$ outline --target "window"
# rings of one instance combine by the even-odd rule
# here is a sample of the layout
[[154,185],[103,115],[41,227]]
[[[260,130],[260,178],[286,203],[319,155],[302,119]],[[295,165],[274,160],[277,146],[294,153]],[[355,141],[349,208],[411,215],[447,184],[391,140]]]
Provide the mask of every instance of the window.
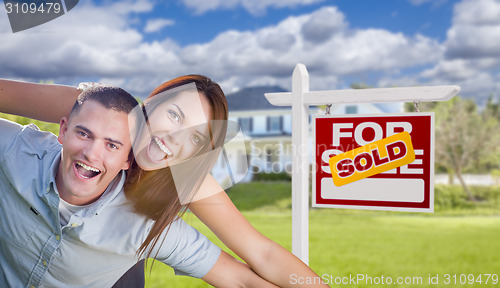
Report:
[[239,117],[238,122],[240,126],[242,131],[245,132],[252,132],[252,118],[248,117],[244,118],[240,118]]
[[348,105],[350,106],[346,106],[345,109],[346,114],[357,114],[358,112],[358,107],[353,105]]
[[267,119],[267,131],[282,131],[282,127],[283,123],[282,118],[281,116],[269,116]]

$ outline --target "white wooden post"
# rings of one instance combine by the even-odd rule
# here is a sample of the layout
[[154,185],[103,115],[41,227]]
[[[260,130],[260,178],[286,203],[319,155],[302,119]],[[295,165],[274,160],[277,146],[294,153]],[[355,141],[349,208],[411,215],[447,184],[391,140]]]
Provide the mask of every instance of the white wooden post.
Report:
[[309,188],[309,165],[308,150],[309,105],[356,103],[395,102],[430,101],[447,101],[456,95],[461,88],[457,86],[430,86],[360,89],[321,91],[309,91],[309,77],[306,67],[300,63],[295,66],[292,78],[292,92],[278,93],[266,93],[265,97],[274,106],[292,106],[292,204],[292,253],[308,264],[309,260],[308,241],[309,235],[308,230]]
[[308,240],[309,234],[308,228],[309,190],[309,169],[308,146],[309,107],[304,102],[304,93],[309,91],[309,76],[305,66],[302,64],[297,64],[294,70],[292,78],[292,137],[293,156],[292,169],[292,224],[292,252],[305,263],[308,264],[309,260]]

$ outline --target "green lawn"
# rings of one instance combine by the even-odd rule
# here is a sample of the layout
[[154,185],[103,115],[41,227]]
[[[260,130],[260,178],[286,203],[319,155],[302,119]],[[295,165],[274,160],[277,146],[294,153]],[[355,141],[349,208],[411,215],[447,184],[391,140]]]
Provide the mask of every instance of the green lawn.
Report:
[[[393,212],[326,209],[311,209],[309,221],[310,231],[310,266],[321,276],[328,280],[343,280],[359,276],[370,277],[374,282],[389,278],[395,283],[400,276],[402,280],[418,281],[417,283],[400,285],[369,284],[368,280],[359,280],[358,285],[342,284],[329,286],[336,287],[432,287],[436,288],[449,287],[500,287],[500,284],[493,284],[491,278],[485,283],[489,274],[500,274],[500,187],[470,187],[479,201],[474,203],[468,201],[460,187],[439,185],[435,189],[435,213],[428,214]],[[229,195],[235,204],[255,227],[265,235],[290,250],[291,246],[291,204],[290,195],[291,187],[289,182],[254,182],[252,183],[241,183],[228,190]],[[178,276],[174,276],[172,269],[160,263],[156,263],[153,267],[152,272],[146,271],[146,288],[163,287],[172,288],[181,287],[210,287],[201,280]],[[58,125],[35,121],[12,115],[0,114],[0,116],[24,124],[35,122],[42,129],[58,134]],[[220,246],[224,247],[218,239],[192,215],[186,214],[186,220]],[[477,282],[473,284],[460,285],[460,281],[469,280],[472,275]],[[429,276],[435,281],[437,276],[438,284],[429,284]],[[451,276],[448,283],[445,282],[447,273]]]
[[[371,277],[373,282],[390,277],[394,284],[397,280],[418,281],[413,285],[388,285],[396,287],[500,287],[500,284],[493,285],[491,277],[487,286],[484,282],[487,276],[482,276],[482,284],[460,285],[460,275],[474,275],[475,279],[481,274],[500,274],[500,214],[495,201],[494,205],[482,203],[477,204],[478,208],[461,209],[459,214],[452,206],[432,214],[403,213],[376,211],[362,211],[327,209],[313,209],[310,213],[310,266],[320,275],[333,280],[337,277]],[[284,192],[289,184],[264,183],[269,188],[276,184],[282,188],[265,190],[274,191],[268,198],[271,205],[255,205],[247,202],[248,208],[240,208],[247,219],[262,233],[290,250],[291,246],[291,212],[289,208],[289,196]],[[147,287],[211,287],[199,280],[186,277],[174,276],[172,269],[160,263],[156,263],[151,274],[147,273]],[[192,214],[186,214],[186,220],[217,244],[222,245]],[[337,287],[378,287],[389,286],[382,284],[367,284],[367,280],[359,280],[357,285],[329,285]],[[238,203],[241,198],[251,202],[248,195],[233,195],[242,192],[228,191],[234,202]],[[456,286],[450,277],[451,284],[444,283],[446,274],[456,275]],[[257,182],[246,187],[241,191],[258,191],[254,185],[264,185]],[[438,275],[439,285],[429,284],[429,276],[435,277]],[[253,195],[255,199],[260,199],[261,195]]]

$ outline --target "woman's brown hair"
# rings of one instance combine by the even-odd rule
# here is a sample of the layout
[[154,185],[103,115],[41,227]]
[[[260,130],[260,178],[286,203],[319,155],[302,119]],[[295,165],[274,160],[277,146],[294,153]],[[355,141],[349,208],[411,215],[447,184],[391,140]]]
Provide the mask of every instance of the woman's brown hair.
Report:
[[[156,95],[171,89],[194,83],[199,93],[204,95],[210,104],[212,120],[224,120],[222,121],[210,121],[211,144],[199,152],[191,159],[176,165],[152,171],[145,171],[134,161],[127,173],[127,180],[125,186],[125,195],[134,202],[135,212],[142,214],[155,221],[147,237],[137,252],[140,257],[146,252],[146,258],[150,257],[153,249],[161,239],[160,246],[163,241],[160,237],[165,229],[174,221],[186,211],[189,205],[179,199],[179,195],[188,195],[193,196],[198,190],[218,158],[217,157],[209,156],[200,161],[199,157],[203,157],[203,154],[208,155],[208,151],[222,147],[226,133],[228,114],[227,103],[224,93],[218,84],[201,75],[186,75],[168,81],[157,87],[143,103],[143,107],[151,103]],[[175,183],[172,172],[175,168]],[[147,120],[146,109],[143,109]]]

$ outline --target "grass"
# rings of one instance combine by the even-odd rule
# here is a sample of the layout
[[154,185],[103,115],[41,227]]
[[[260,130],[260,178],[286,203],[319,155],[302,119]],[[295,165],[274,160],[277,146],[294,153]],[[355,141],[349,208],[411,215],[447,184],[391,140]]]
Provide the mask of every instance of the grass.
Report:
[[[335,280],[335,277],[357,277],[358,274],[380,279],[390,277],[394,282],[400,277],[423,282],[413,285],[390,285],[396,287],[499,287],[491,282],[460,285],[460,274],[474,275],[476,280],[480,274],[493,273],[500,274],[500,210],[498,206],[498,188],[473,188],[474,193],[483,195],[483,202],[466,205],[462,203],[459,189],[439,185],[436,189],[436,203],[453,195],[457,199],[436,205],[436,214],[326,209],[311,209],[309,218],[310,238],[310,265],[320,276],[324,275],[329,280]],[[287,249],[291,249],[290,183],[266,183],[240,184],[232,188],[228,193],[247,219],[261,232]],[[174,275],[172,269],[157,262],[151,274],[147,273],[147,287],[211,287],[200,280]],[[192,215],[187,213],[186,220],[216,243],[227,250],[217,238]],[[329,285],[337,287],[379,287],[388,285],[371,284],[365,280],[355,285]],[[453,283],[445,284],[445,274],[457,274],[457,286]],[[437,277],[439,285],[429,284],[429,277]]]
[[[389,276],[395,282],[398,278],[421,281],[417,283],[402,285],[370,284],[368,280],[360,281],[355,285],[349,284],[329,285],[333,287],[382,287],[386,286],[405,287],[499,287],[500,284],[485,283],[487,273],[500,274],[500,202],[500,187],[471,187],[472,192],[479,201],[474,203],[467,200],[465,195],[458,186],[437,185],[435,189],[435,214],[426,214],[374,211],[324,209],[311,209],[309,218],[310,238],[309,243],[310,265],[318,274],[328,280],[343,280],[335,277],[371,277],[373,282]],[[228,192],[234,203],[251,223],[261,232],[287,249],[291,250],[291,215],[290,182],[255,182],[235,185]],[[146,271],[146,288],[184,288],[211,287],[201,280],[174,275],[173,269],[157,262],[150,273]],[[0,113],[0,116],[22,124],[34,123],[43,130],[58,134],[58,125]],[[188,213],[185,219],[223,249],[231,253],[209,230],[192,215]],[[473,275],[476,281],[481,274],[482,283],[460,285],[461,274],[469,276]],[[446,284],[446,274],[457,275],[456,278],[450,277],[452,283]],[[429,283],[430,277],[438,282]],[[262,175],[267,179],[269,175]]]

